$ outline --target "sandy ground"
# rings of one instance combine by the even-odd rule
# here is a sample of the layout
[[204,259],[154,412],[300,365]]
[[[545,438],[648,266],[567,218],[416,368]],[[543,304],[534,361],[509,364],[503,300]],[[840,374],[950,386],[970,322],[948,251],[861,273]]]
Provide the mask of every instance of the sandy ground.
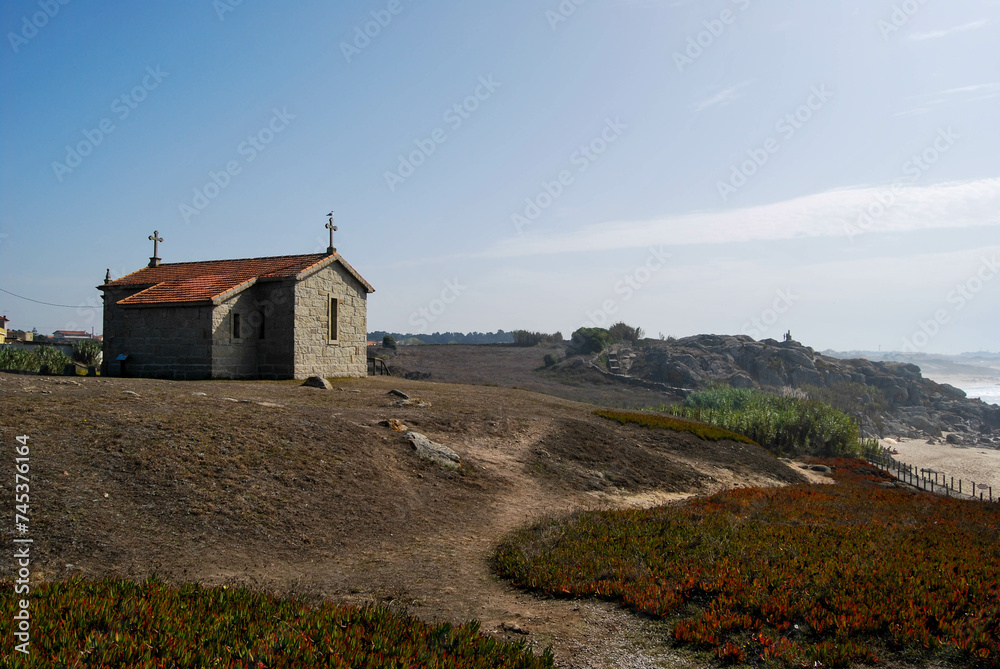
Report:
[[978,446],[973,447],[955,446],[945,443],[928,444],[926,439],[899,440],[894,444],[884,441],[883,445],[888,448],[894,448],[900,453],[895,456],[897,460],[922,468],[930,468],[955,478],[956,484],[960,478],[964,480],[963,491],[967,490],[969,482],[982,483],[993,486],[994,497],[1000,496],[1000,450],[989,449]]

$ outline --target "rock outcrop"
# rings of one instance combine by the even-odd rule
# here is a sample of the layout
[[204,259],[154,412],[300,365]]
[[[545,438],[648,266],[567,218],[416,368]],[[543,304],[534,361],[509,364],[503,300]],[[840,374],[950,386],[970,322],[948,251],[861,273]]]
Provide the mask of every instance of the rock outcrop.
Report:
[[822,355],[796,341],[754,340],[747,336],[700,335],[666,342],[643,341],[632,350],[636,354],[630,369],[630,376],[690,389],[701,389],[712,385],[723,384],[740,388],[797,389],[830,402],[855,416],[865,436],[939,437],[943,432],[966,433],[975,441],[1000,443],[1000,407],[968,399],[962,390],[924,378],[919,367],[909,363],[875,362],[863,359],[843,360]]

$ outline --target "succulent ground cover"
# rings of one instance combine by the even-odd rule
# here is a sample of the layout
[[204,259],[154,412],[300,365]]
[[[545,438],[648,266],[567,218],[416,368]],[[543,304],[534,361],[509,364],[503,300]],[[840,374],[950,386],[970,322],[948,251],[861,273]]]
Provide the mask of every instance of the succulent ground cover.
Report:
[[[15,652],[7,642],[0,657],[0,667],[116,667],[134,669],[169,667],[275,668],[280,667],[500,667],[519,668],[552,667],[551,654],[536,658],[519,643],[506,643],[481,635],[475,622],[454,628],[448,624],[434,626],[377,607],[359,608],[324,605],[314,609],[300,601],[279,599],[241,589],[204,589],[195,585],[171,588],[154,578],[141,583],[112,579],[97,581],[74,580],[46,583],[31,592],[32,622],[30,656]],[[17,599],[11,582],[0,583],[0,610],[5,621],[13,619]]]
[[997,506],[919,493],[895,486],[882,473],[860,460],[838,459],[815,460],[832,468],[836,485],[798,485],[782,488],[732,490],[681,505],[647,509],[581,513],[564,520],[547,521],[513,535],[494,552],[495,570],[521,587],[559,597],[597,597],[619,602],[637,612],[671,620],[673,643],[712,653],[723,664],[747,663],[768,666],[844,666],[900,660],[919,663],[929,660],[964,667],[1000,667],[1000,511]]

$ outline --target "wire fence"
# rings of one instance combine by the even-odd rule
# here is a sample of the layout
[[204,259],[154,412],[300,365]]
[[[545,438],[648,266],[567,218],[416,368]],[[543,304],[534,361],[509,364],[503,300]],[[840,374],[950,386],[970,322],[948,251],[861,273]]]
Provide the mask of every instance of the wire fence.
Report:
[[1000,503],[1000,497],[994,499],[992,486],[985,483],[959,479],[937,470],[917,466],[905,463],[895,458],[893,453],[884,447],[879,446],[867,449],[864,456],[867,460],[906,484],[931,493],[960,498],[977,500],[987,502]]

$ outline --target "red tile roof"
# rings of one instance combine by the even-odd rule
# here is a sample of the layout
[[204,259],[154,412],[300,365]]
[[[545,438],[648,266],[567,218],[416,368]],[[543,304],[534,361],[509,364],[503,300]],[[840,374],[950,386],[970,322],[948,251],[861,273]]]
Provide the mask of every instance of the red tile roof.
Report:
[[54,332],[55,335],[78,336],[90,336],[90,333],[86,331],[60,330]]
[[123,306],[150,305],[174,303],[195,303],[214,302],[246,288],[260,280],[305,278],[299,275],[315,270],[337,261],[371,293],[375,289],[338,255],[309,254],[303,255],[162,264],[156,267],[146,267],[97,288],[118,287],[145,288],[117,303]]

